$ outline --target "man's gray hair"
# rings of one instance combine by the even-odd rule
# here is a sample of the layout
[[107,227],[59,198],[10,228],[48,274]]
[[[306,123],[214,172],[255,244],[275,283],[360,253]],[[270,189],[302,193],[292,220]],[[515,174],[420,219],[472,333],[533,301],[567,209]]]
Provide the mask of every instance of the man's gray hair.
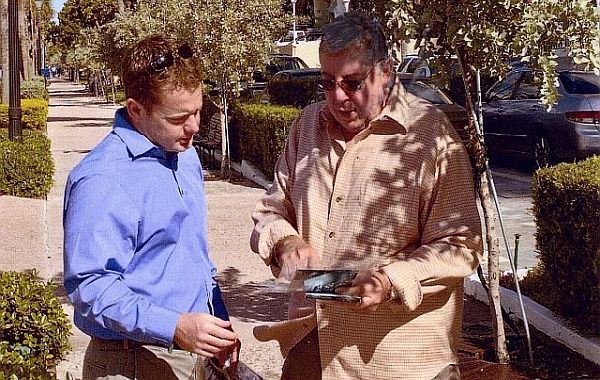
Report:
[[337,54],[345,51],[350,50],[362,55],[369,65],[373,65],[387,58],[388,58],[388,50],[386,45],[386,41],[381,24],[363,13],[352,11],[337,17],[330,23],[323,27],[323,34],[320,45],[319,54]]

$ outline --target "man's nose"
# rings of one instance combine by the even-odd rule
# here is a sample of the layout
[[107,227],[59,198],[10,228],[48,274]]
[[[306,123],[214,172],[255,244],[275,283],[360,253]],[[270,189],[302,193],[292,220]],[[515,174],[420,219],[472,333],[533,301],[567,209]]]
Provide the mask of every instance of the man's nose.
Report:
[[345,101],[349,99],[348,94],[342,89],[340,85],[336,82],[335,86],[330,92],[331,95],[333,99],[337,102],[343,103]]
[[190,116],[186,121],[185,125],[184,126],[185,130],[190,133],[193,134],[197,133],[199,131],[200,117],[199,113]]

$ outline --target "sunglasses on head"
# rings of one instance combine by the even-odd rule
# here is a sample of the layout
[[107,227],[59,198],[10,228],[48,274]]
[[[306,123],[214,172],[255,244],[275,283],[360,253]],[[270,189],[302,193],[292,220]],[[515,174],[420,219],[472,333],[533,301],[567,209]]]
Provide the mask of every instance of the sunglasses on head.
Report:
[[[150,62],[149,66],[152,73],[157,74],[162,73],[174,64],[174,56],[172,52],[168,50],[168,52],[158,55],[155,59]],[[185,43],[178,48],[176,52],[178,56],[184,59],[188,59],[193,57],[193,51],[189,45]]]
[[339,82],[332,79],[327,79],[323,78],[316,80],[317,88],[321,91],[331,91],[335,89],[336,85],[340,87],[344,92],[349,93],[354,93],[358,91],[362,86],[367,77],[369,76],[376,66],[375,64],[364,76],[362,79],[343,79]]

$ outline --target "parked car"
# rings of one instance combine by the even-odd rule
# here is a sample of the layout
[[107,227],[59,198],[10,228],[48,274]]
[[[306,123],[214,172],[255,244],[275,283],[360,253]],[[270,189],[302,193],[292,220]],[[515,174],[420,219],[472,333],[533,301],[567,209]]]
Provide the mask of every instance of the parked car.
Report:
[[248,88],[254,92],[262,91],[266,87],[268,82],[271,78],[274,75],[278,72],[285,70],[290,70],[307,69],[308,65],[299,57],[283,54],[272,54],[267,64],[264,69],[255,70],[252,75],[253,82],[249,84]]
[[557,71],[559,82],[558,92],[560,96],[558,103],[549,111],[540,102],[541,95],[539,82],[534,79],[534,72],[530,69],[521,67],[512,71],[503,79],[494,84],[487,92],[483,106],[484,134],[491,158],[515,155],[527,156],[531,158],[537,167],[543,167],[563,160],[570,161],[600,153],[600,77],[591,72],[575,71]]
[[417,55],[411,55],[413,54],[404,56],[404,57],[396,69],[396,72],[407,78],[419,79],[420,78],[427,78],[431,77],[432,73],[431,69],[428,64],[427,60],[421,58]]
[[285,105],[291,105],[302,108],[308,105],[318,91],[316,84],[316,80],[321,78],[321,74],[320,69],[314,68],[303,68],[305,69],[288,70],[284,70],[277,73],[272,77],[267,86],[265,93],[271,103]]

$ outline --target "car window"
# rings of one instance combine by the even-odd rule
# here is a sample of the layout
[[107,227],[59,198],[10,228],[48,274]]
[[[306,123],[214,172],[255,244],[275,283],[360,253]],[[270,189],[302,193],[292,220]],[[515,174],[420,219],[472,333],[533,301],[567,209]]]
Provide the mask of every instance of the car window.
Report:
[[508,100],[512,98],[512,95],[515,91],[519,80],[523,72],[513,72],[508,75],[505,79],[497,83],[488,91],[487,98],[490,100]]
[[587,73],[581,72],[562,72],[558,75],[562,83],[566,92],[570,94],[600,94],[600,77],[591,72]]
[[418,59],[412,59],[408,65],[407,69],[406,70],[407,73],[412,73],[422,66],[424,66],[427,64],[426,61],[416,58]]
[[515,99],[537,99],[541,98],[540,84],[535,78],[532,72],[527,72],[523,77],[515,94]]
[[403,85],[408,92],[414,95],[424,99],[434,104],[451,104],[451,102],[440,90],[430,86],[422,82],[408,81],[401,81]]

